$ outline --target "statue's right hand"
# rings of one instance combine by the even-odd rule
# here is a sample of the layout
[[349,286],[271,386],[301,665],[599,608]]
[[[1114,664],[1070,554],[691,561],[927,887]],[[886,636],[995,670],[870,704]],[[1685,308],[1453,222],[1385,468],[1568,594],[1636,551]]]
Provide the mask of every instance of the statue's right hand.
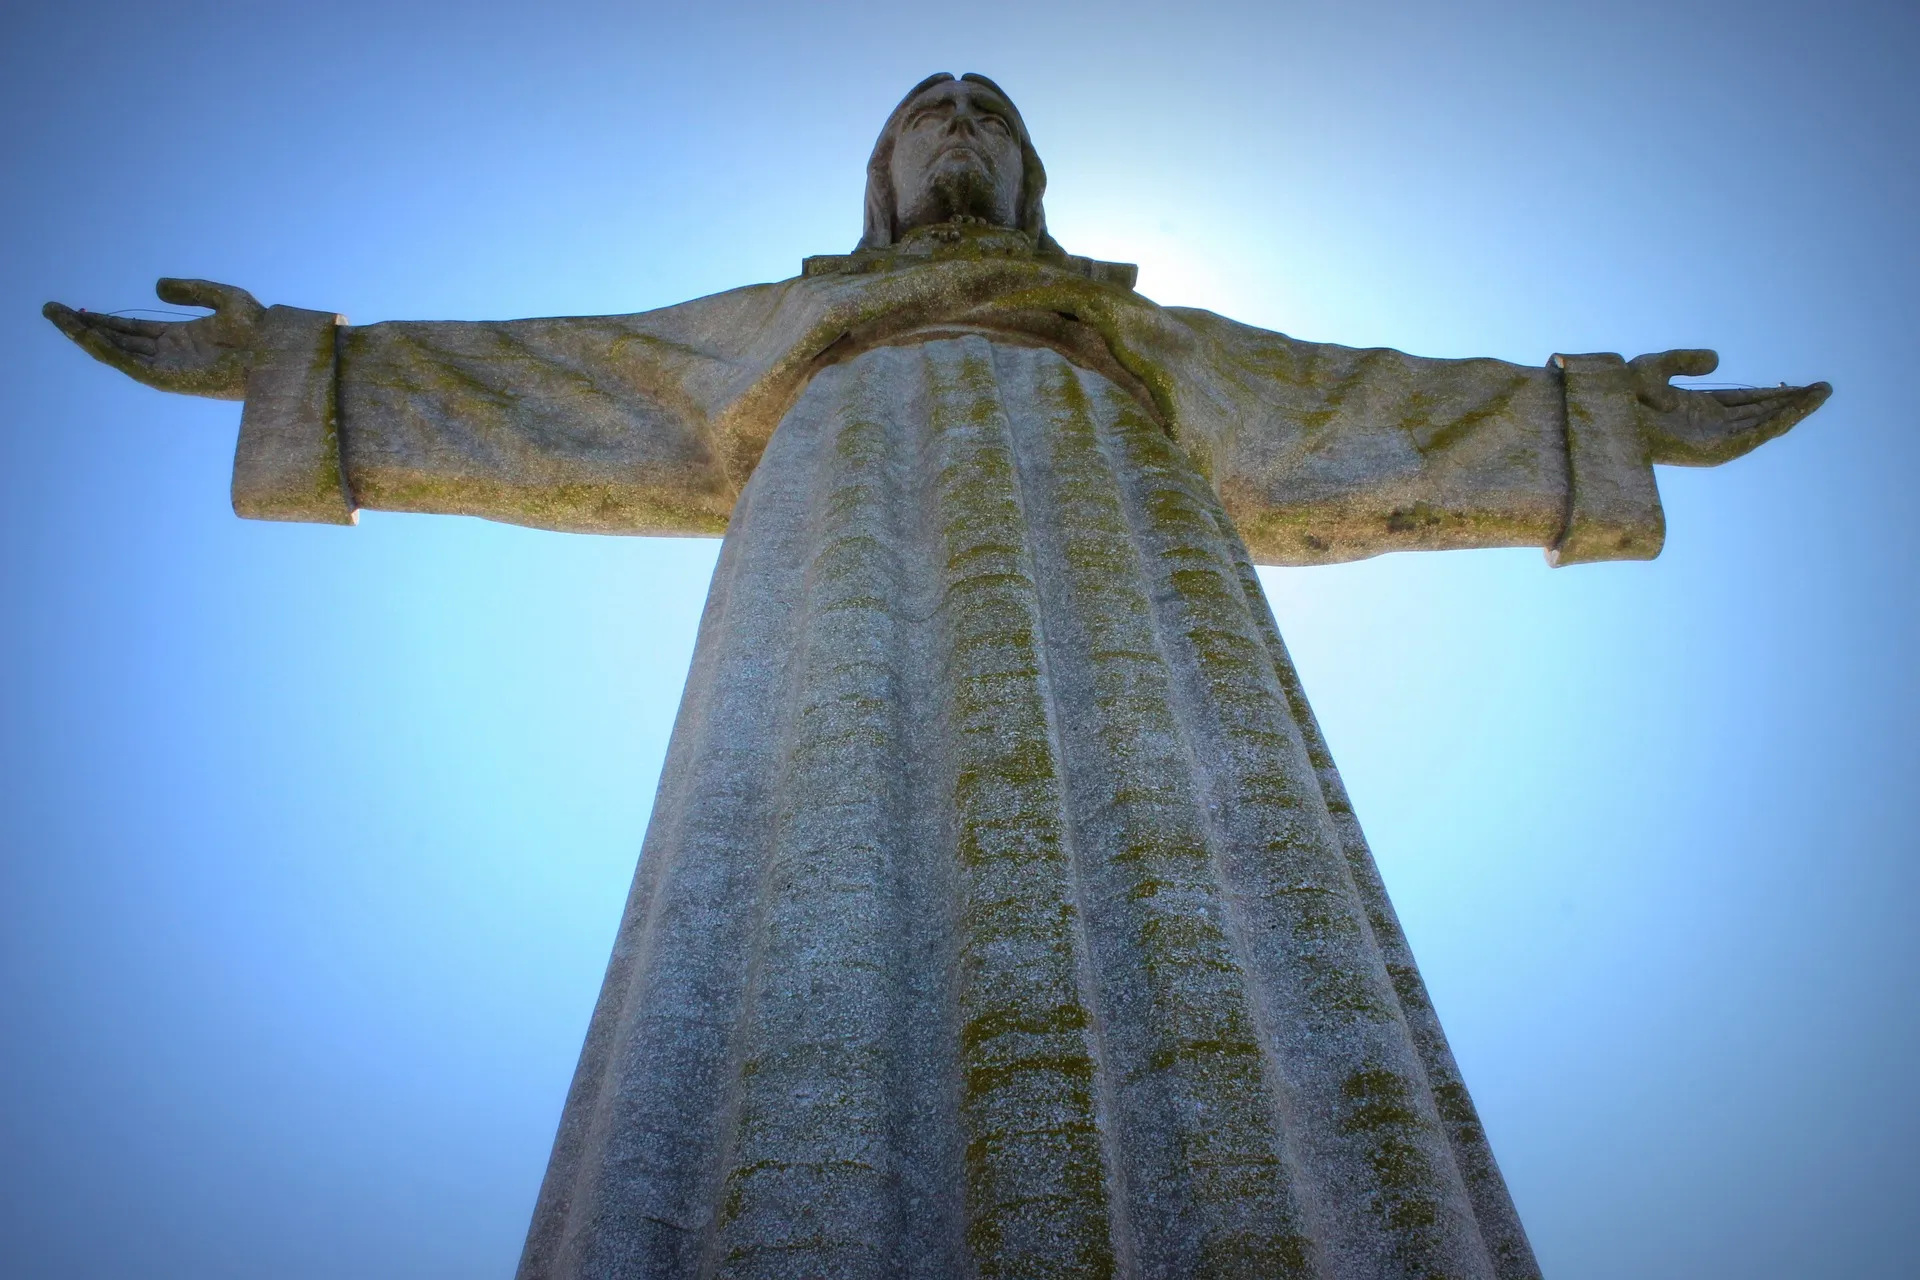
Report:
[[247,375],[255,354],[263,306],[244,289],[203,280],[163,278],[156,285],[157,297],[170,304],[211,308],[213,315],[180,322],[136,320],[73,309],[50,301],[42,313],[73,341],[97,359],[150,386],[165,391],[226,399],[244,399]]

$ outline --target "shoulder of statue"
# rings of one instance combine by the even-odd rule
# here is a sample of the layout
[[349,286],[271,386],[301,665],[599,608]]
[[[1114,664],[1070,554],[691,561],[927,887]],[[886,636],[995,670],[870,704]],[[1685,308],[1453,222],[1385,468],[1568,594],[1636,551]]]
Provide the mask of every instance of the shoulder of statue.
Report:
[[1103,261],[1047,249],[1024,232],[965,219],[919,228],[895,244],[877,249],[861,248],[850,254],[809,256],[802,261],[801,278],[879,274],[953,261],[1031,261],[1037,266],[1068,272],[1096,282],[1133,290],[1139,269],[1134,264]]

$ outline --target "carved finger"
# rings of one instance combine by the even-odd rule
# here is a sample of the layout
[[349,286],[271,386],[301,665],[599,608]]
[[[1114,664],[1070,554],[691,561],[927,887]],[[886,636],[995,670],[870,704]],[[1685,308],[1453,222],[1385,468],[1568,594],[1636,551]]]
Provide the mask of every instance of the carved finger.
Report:
[[1734,411],[1740,416],[1734,434],[1743,452],[1784,433],[1816,409],[1826,398],[1831,389],[1825,384],[1807,388],[1784,388],[1771,398],[1740,407]]
[[244,289],[207,280],[184,278],[162,278],[156,282],[156,295],[162,300],[174,305],[199,306],[219,311],[230,310],[243,314],[257,313],[263,309],[254,297]]
[[152,356],[157,350],[157,338],[166,331],[166,325],[149,322],[131,321],[121,317],[83,311],[78,313],[78,319],[86,327],[105,336],[108,341],[121,348],[137,355]]
[[1789,405],[1814,396],[1816,406],[1832,392],[1829,384],[1818,383],[1806,387],[1789,386],[1716,390],[1709,393],[1720,404],[1730,407],[1753,405]]
[[81,319],[81,313],[60,303],[51,301],[43,305],[42,314],[68,337],[78,342],[79,332],[87,327]]
[[1819,407],[1831,393],[1829,384],[1819,383],[1809,386],[1685,393],[1685,412],[1654,445],[1652,461],[1682,465],[1717,465],[1735,458],[1784,433]]
[[1704,376],[1717,370],[1719,361],[1717,353],[1709,349],[1676,349],[1664,352],[1655,357],[1664,377],[1669,378],[1677,376]]
[[1782,389],[1787,393],[1786,402],[1775,412],[1786,419],[1781,431],[1798,422],[1819,408],[1832,394],[1832,385],[1823,381],[1803,387]]
[[153,339],[126,333],[98,323],[103,318],[87,313],[77,312],[60,304],[49,302],[43,309],[43,314],[69,338],[95,358],[132,376],[143,379],[151,374],[155,345]]
[[1642,402],[1662,412],[1672,412],[1681,406],[1681,392],[1668,384],[1674,376],[1697,376],[1712,372],[1718,365],[1717,353],[1707,349],[1676,349],[1662,352],[1643,354],[1627,362],[1634,373],[1636,394]]
[[158,342],[155,338],[108,329],[102,329],[108,340],[121,349],[135,355],[151,358],[158,353]]
[[1776,417],[1785,406],[1770,402],[1751,402],[1731,409],[1723,415],[1714,415],[1707,420],[1706,429],[1716,437],[1715,444],[1741,441]]
[[43,307],[43,315],[55,324],[67,337],[84,346],[96,343],[116,344],[119,338],[130,335],[115,325],[108,323],[111,318],[84,311],[77,311],[60,304],[50,302]]
[[92,312],[80,312],[81,317],[88,324],[118,333],[153,338],[161,336],[170,327],[166,323]]

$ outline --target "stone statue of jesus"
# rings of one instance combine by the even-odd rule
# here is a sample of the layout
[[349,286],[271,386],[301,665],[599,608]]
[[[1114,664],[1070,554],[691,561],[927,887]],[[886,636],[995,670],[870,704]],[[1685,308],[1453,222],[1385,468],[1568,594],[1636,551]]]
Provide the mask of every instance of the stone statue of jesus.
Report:
[[1140,297],[1132,267],[1069,256],[1046,232],[1041,161],[1011,100],[986,77],[934,75],[889,116],[868,165],[864,235],[853,254],[808,259],[800,276],[631,316],[355,326],[205,281],[162,280],[160,297],[215,312],[184,324],[131,320],[47,306],[48,318],[95,357],[158,389],[243,400],[232,501],[249,518],[351,523],[358,508],[464,514],[558,530],[725,537],[627,911],[566,1105],[519,1271],[524,1280],[644,1277],[1533,1277],[1539,1270],[1252,566],[1332,563],[1398,550],[1539,545],[1554,564],[1655,557],[1664,534],[1653,464],[1715,465],[1780,434],[1823,402],[1829,387],[1707,392],[1668,385],[1714,368],[1712,352],[1562,355],[1539,367],[1316,344]]

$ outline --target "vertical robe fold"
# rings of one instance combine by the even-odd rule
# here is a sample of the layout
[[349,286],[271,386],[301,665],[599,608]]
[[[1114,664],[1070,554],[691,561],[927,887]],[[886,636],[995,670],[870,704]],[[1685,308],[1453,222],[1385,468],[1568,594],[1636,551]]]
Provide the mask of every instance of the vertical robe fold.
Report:
[[289,492],[314,493],[314,468],[336,457],[346,504],[466,512],[558,528],[727,533],[638,871],[519,1269],[524,1280],[662,1276],[1081,1276],[1525,1277],[1538,1269],[1229,511],[1268,561],[1315,562],[1403,547],[1536,544],[1595,559],[1658,549],[1658,497],[1605,359],[1543,370],[1306,344],[1018,263],[850,282],[799,280],[631,318],[343,329],[331,361],[290,354],[268,386],[338,444],[331,456],[282,420],[243,433],[235,505],[284,519],[297,506],[271,500],[281,454]]

